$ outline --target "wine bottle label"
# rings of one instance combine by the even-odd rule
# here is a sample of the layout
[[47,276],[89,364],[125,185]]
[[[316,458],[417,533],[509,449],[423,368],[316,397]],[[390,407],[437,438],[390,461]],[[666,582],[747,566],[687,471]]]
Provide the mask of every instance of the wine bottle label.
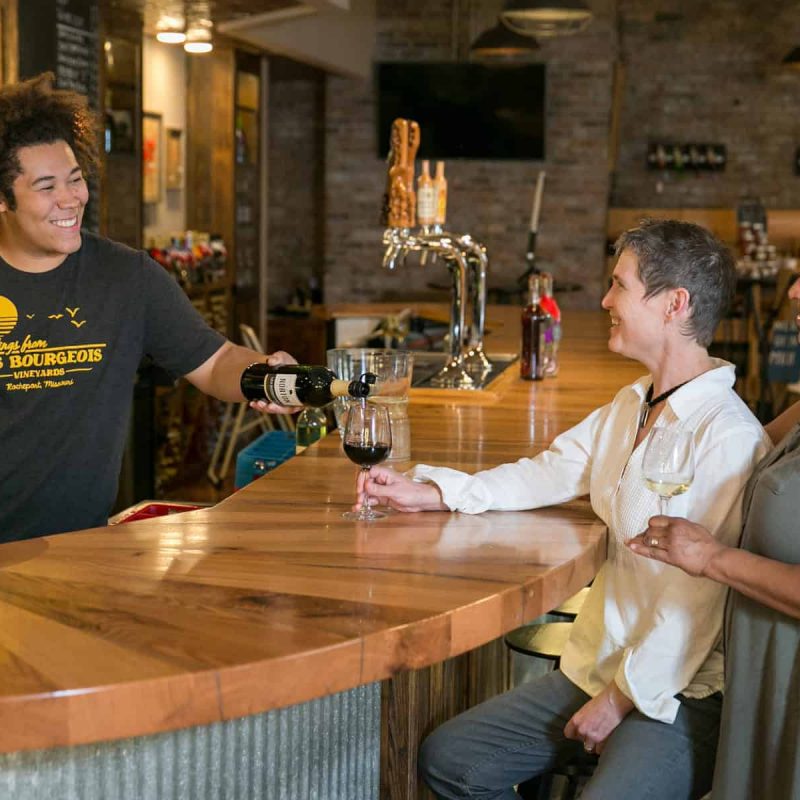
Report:
[[267,374],[264,378],[264,392],[266,397],[272,402],[286,406],[294,406],[303,405],[296,392],[296,384],[297,376],[293,374]]

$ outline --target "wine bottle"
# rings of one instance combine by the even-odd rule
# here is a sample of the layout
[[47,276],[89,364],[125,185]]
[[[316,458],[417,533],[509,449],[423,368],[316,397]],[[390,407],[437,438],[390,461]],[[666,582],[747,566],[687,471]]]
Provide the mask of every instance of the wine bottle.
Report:
[[375,382],[375,376],[367,373],[360,379],[352,381],[340,380],[328,367],[313,365],[291,365],[271,366],[265,363],[260,362],[249,365],[242,374],[240,384],[242,393],[247,400],[261,400],[286,406],[313,406],[320,407],[332,402],[334,398],[349,395],[356,398],[368,397]]
[[327,433],[327,417],[324,411],[317,407],[309,407],[303,409],[300,413],[297,420],[295,429],[296,441],[296,454],[300,453],[310,445],[324,437]]
[[539,275],[534,274],[529,276],[529,303],[523,311],[521,319],[522,335],[522,342],[520,362],[520,377],[527,380],[543,380],[545,373],[545,342],[546,334],[551,322],[551,318],[544,310],[541,305],[541,279]]

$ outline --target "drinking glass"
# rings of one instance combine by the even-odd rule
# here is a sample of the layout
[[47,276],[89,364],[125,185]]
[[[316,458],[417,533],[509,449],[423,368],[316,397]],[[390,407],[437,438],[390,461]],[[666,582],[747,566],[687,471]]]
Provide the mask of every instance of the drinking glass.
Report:
[[667,514],[669,499],[687,491],[693,481],[695,468],[694,457],[694,433],[689,431],[657,427],[651,431],[644,455],[642,467],[645,485],[659,496],[660,514]]
[[[343,443],[344,452],[350,460],[360,466],[362,474],[368,472],[370,467],[385,460],[391,448],[391,432],[389,414],[385,406],[368,403],[363,400],[351,403],[348,411]],[[369,508],[364,495],[359,512],[350,511],[343,513],[343,517],[350,520],[371,521],[385,517],[386,513]]]

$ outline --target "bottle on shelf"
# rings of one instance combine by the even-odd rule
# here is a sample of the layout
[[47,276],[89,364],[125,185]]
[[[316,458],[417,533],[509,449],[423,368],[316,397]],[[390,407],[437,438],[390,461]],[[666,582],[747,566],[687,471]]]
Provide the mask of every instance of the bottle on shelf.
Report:
[[303,409],[298,416],[296,423],[296,454],[301,453],[310,445],[324,437],[327,433],[327,417],[325,412],[321,408],[309,406]]
[[351,381],[341,380],[327,367],[316,365],[291,365],[271,366],[265,363],[259,362],[247,367],[242,374],[240,381],[241,391],[247,400],[261,400],[286,406],[312,406],[321,407],[333,401],[337,397],[350,396],[356,398],[365,398],[371,394],[376,378],[372,373],[366,373],[356,380]]
[[542,294],[540,302],[543,311],[551,317],[551,323],[545,334],[544,368],[546,377],[555,377],[558,373],[558,353],[561,337],[561,312],[553,293],[553,278],[550,273],[542,272],[540,277]]
[[423,160],[421,171],[417,181],[417,221],[420,226],[430,226],[434,224],[436,220],[437,204],[436,187],[430,173],[428,160]]
[[541,276],[537,274],[531,274],[528,279],[529,293],[529,303],[524,309],[521,316],[522,342],[520,361],[520,377],[527,380],[542,380],[545,375],[545,345],[547,332],[551,324],[551,318],[541,306]]
[[436,205],[435,224],[443,227],[446,222],[447,200],[447,181],[444,174],[445,165],[445,161],[436,161],[435,177],[433,182],[436,196]]

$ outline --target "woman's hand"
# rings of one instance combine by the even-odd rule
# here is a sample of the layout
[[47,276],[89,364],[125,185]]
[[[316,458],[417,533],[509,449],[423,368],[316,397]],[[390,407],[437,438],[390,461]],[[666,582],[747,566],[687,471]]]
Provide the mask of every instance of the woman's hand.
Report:
[[588,752],[601,753],[609,736],[634,707],[633,703],[619,688],[613,680],[604,690],[584,705],[571,717],[564,730],[564,734],[567,738],[583,742],[584,750]]
[[[250,407],[262,413],[281,414],[287,414],[296,413],[302,409],[298,406],[284,406],[273,403],[269,403],[265,400],[258,400],[249,402]],[[284,351],[277,351],[268,355],[266,359],[267,364],[271,366],[279,366],[293,364],[298,364],[297,360],[290,354]]]
[[717,540],[702,526],[681,518],[658,515],[651,518],[647,530],[626,543],[633,552],[680,568],[690,575],[697,577],[706,576],[709,563],[727,548]]
[[[442,501],[440,490],[435,484],[415,481],[389,467],[373,466],[368,473],[361,471],[359,475],[357,489],[360,497],[365,497],[369,505],[382,504],[399,511],[408,512],[443,510],[449,510]],[[361,504],[354,507],[357,511]]]

